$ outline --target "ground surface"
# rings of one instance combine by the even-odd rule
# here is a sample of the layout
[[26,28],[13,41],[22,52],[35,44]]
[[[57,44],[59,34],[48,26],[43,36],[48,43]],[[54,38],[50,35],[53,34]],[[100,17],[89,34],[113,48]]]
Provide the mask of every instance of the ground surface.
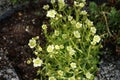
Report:
[[[40,19],[44,19],[37,15],[38,14],[43,12],[39,12],[40,10],[36,12],[36,10],[31,7],[30,9],[30,6],[28,10],[28,6],[30,5],[26,6],[26,9],[22,10],[18,12],[17,12],[6,19],[1,21],[0,24],[0,48],[4,49],[2,50],[7,50],[8,54],[5,55],[8,57],[8,58],[10,62],[14,68],[18,75],[21,80],[33,80],[36,76],[35,77],[36,73],[36,69],[31,65],[27,65],[26,62],[30,57],[31,59],[31,56],[33,56],[31,49],[28,47],[28,43],[29,39],[33,37],[33,36],[37,36],[38,34],[42,39],[43,37],[39,35],[41,35],[41,31],[40,27],[42,23],[42,20]],[[1,62],[0,64],[2,64]]]
[[[45,12],[41,9],[42,5],[42,4],[38,6],[33,5],[29,4],[31,5],[26,5],[23,9],[18,11],[9,17],[4,20],[0,21],[0,48],[4,51],[1,53],[5,54],[4,53],[5,50],[7,52],[5,55],[8,59],[9,60],[9,64],[13,66],[12,67],[15,71],[20,80],[33,80],[36,76],[35,77],[37,68],[33,68],[32,64],[30,65],[26,64],[26,61],[30,58],[34,56],[32,53],[32,50],[28,47],[28,43],[29,39],[30,39],[34,36],[35,36],[39,35],[42,43],[43,45],[45,42],[45,40],[43,36],[41,28],[42,22],[43,21],[45,20]],[[101,57],[100,63],[99,68],[100,66],[100,70],[98,73],[98,80],[120,80],[120,67],[119,69],[120,64],[120,60],[119,56],[115,55],[109,55],[109,53],[105,51],[104,50],[104,55],[102,56]],[[0,62],[0,65],[4,66],[8,65],[8,62]],[[0,61],[4,55],[2,55],[0,55],[1,58]],[[3,70],[3,67],[0,67],[0,70]],[[6,80],[1,77],[0,77],[1,79],[0,80]],[[4,64],[6,65],[3,65]]]

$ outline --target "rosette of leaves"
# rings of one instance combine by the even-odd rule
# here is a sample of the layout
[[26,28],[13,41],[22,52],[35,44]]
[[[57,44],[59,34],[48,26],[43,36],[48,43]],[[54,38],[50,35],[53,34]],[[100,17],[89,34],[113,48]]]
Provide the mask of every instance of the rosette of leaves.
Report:
[[[45,79],[54,80],[94,80],[96,73],[96,72],[98,69],[97,65],[99,62],[99,49],[101,45],[100,42],[101,39],[100,36],[96,34],[96,29],[94,26],[92,21],[88,19],[88,13],[83,9],[86,3],[85,1],[81,0],[74,0],[74,4],[70,6],[63,1],[65,0],[58,0],[57,4],[54,0],[51,0],[52,7],[50,9],[49,7],[45,5],[44,8],[46,11],[46,17],[50,19],[49,20],[47,24],[45,23],[41,26],[43,30],[43,32],[46,38],[47,43],[46,44],[44,47],[40,47],[40,41],[36,37],[31,39],[29,42],[29,46],[34,50],[34,54],[36,55],[36,59],[33,58],[34,61],[32,61],[35,66],[33,67],[38,67],[39,69],[37,73],[41,76],[40,80],[41,79],[43,79],[42,76],[44,76],[47,78]],[[51,31],[47,30],[50,29],[51,29]],[[49,22],[49,26],[48,24]]]

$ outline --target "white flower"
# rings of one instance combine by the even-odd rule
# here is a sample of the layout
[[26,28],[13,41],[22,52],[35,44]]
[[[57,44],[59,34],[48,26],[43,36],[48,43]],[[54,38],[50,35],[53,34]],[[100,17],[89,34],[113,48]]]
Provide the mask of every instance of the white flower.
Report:
[[69,78],[67,79],[69,80],[76,80],[74,76]]
[[80,0],[84,2],[87,0]]
[[60,45],[60,49],[64,49],[64,46],[62,45]]
[[83,8],[85,4],[84,3],[80,3],[79,5],[82,9]]
[[49,45],[47,48],[48,53],[49,52],[53,52],[54,48],[54,45]]
[[65,39],[67,38],[67,34],[62,34],[62,38]]
[[76,7],[79,6],[79,2],[75,1],[74,0],[74,4]]
[[70,21],[74,18],[73,17],[69,15],[68,17],[68,21]]
[[30,39],[28,44],[30,48],[34,48],[36,45],[36,40],[33,38],[34,39]]
[[58,0],[59,3],[65,4],[64,0]]
[[95,42],[99,43],[101,39],[99,35],[95,35],[93,38],[93,42]]
[[47,29],[47,25],[43,24],[42,27],[43,30],[46,30]]
[[38,52],[35,51],[34,54],[37,55],[38,55]]
[[97,43],[92,41],[91,44],[94,45]]
[[56,78],[54,77],[49,77],[49,80],[56,80]]
[[59,50],[60,48],[60,46],[56,45],[55,44],[55,49]]
[[45,16],[52,18],[54,18],[57,13],[55,10],[49,10],[48,12],[47,10],[47,15]]
[[86,75],[86,78],[90,79],[92,76],[93,75],[89,72],[88,72],[84,75]]
[[33,59],[33,63],[34,67],[38,67],[42,65],[43,61],[39,58],[38,57],[35,59]]
[[72,50],[72,46],[67,46],[66,50],[67,48],[67,51],[71,51]]
[[55,30],[54,33],[55,36],[59,36],[59,31],[57,30]]
[[88,19],[84,22],[89,26],[93,26],[93,22]]
[[55,2],[55,0],[51,0],[51,3],[54,4]]
[[65,4],[64,0],[58,0],[59,6],[60,9],[64,7],[65,5]]
[[57,72],[59,76],[63,76],[63,71],[62,70],[58,70]]
[[71,21],[71,25],[72,23],[73,25],[77,23],[76,22],[74,19]]
[[82,10],[80,14],[85,15],[88,13],[84,10],[83,11]]
[[93,35],[94,34],[96,33],[96,28],[95,27],[91,27],[90,29],[90,33],[91,31]]
[[76,24],[76,28],[81,28],[82,26],[82,24],[78,22]]
[[69,50],[69,55],[71,55],[71,56],[75,54],[76,51],[73,49],[70,51]]
[[70,68],[69,67],[65,67],[64,71],[65,70],[67,72],[71,71],[70,70]]
[[73,46],[67,46],[67,51],[69,52],[69,56],[70,54],[71,56],[75,54],[75,50],[71,47]]
[[41,46],[37,46],[37,51],[42,51],[42,50]]
[[70,64],[71,68],[75,69],[77,66],[75,65],[77,64],[73,62]]
[[55,16],[55,20],[58,20],[60,18],[56,17]]
[[73,33],[76,38],[80,38],[81,37],[79,32],[78,31],[74,31]]
[[49,9],[49,5],[44,5],[43,8],[44,10],[48,10]]
[[63,17],[62,14],[59,14],[59,17]]

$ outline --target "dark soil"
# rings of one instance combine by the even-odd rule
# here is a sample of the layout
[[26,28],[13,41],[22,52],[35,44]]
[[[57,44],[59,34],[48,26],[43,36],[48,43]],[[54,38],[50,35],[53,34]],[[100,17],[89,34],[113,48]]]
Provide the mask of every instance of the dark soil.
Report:
[[[37,77],[36,74],[37,68],[34,68],[32,64],[28,65],[26,62],[28,59],[33,57],[34,56],[31,49],[30,49],[28,45],[29,39],[30,39],[35,36],[39,36],[41,41],[41,44],[44,45],[45,43],[44,34],[43,36],[41,26],[43,22],[43,21],[48,20],[45,18],[45,14],[46,14],[42,8],[42,7],[44,3],[40,3],[36,4],[29,4],[25,6],[20,10],[5,19],[1,21],[0,22],[0,47],[8,52],[7,56],[10,62],[14,68],[20,79],[21,80],[33,80]],[[110,79],[103,79],[106,80],[112,80]],[[106,43],[109,44],[109,43],[110,42]],[[113,46],[112,44],[113,48],[115,45]],[[116,50],[115,48],[114,50]],[[118,50],[120,50],[119,48]],[[102,75],[104,75],[103,73]],[[102,80],[101,78],[100,80]]]
[[9,17],[4,20],[3,19],[0,23],[0,48],[1,48],[8,51],[7,57],[8,57],[10,62],[15,69],[18,75],[21,80],[33,80],[36,76],[36,69],[35,67],[34,69],[32,64],[28,65],[26,62],[28,59],[33,57],[32,51],[29,47],[28,45],[29,39],[30,39],[35,36],[39,36],[42,44],[46,43],[44,42],[45,40],[42,34],[41,27],[42,23],[45,19],[44,18],[45,13],[42,9],[42,4],[35,6],[37,4],[30,4],[25,6],[23,6],[25,7],[21,10],[15,13]]

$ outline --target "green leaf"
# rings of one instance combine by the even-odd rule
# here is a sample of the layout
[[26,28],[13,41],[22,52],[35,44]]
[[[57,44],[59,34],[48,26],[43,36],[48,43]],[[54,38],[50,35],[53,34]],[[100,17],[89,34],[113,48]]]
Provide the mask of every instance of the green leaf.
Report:
[[97,9],[97,4],[94,2],[90,2],[89,8],[92,13],[96,13]]
[[110,12],[110,16],[115,16],[117,12],[115,8],[113,7],[112,7]]

